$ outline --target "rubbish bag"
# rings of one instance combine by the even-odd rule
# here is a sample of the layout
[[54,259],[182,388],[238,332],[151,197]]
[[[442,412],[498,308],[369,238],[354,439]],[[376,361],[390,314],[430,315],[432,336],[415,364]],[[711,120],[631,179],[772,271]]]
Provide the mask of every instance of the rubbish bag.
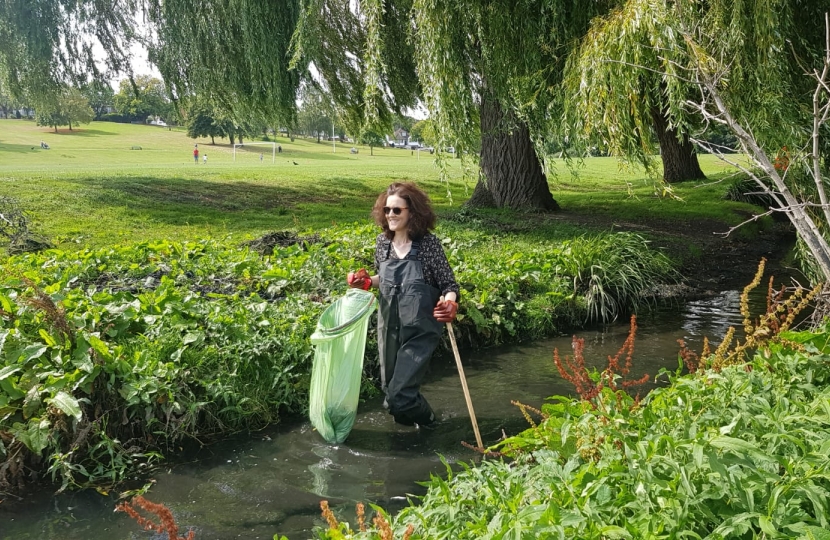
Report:
[[355,419],[359,397],[364,353],[370,315],[378,307],[374,294],[358,289],[349,289],[346,295],[337,300],[323,312],[310,339],[315,349],[310,390],[309,416],[312,424],[326,441],[333,444],[342,443],[349,435]]

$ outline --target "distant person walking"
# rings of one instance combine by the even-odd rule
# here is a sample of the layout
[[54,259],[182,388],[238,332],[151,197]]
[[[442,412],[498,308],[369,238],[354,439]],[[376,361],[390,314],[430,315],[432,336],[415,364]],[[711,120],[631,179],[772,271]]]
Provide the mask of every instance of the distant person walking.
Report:
[[203,157],[203,162],[206,166],[208,159],[208,158],[206,154],[204,154]]
[[260,157],[260,160],[262,163],[263,159],[263,153],[261,153],[259,157]]
[[281,145],[278,145],[277,150],[278,148],[278,153],[282,153],[282,149]]
[[194,146],[193,155],[195,163],[196,164],[198,165],[199,159],[199,155],[198,144],[197,144],[195,145]]

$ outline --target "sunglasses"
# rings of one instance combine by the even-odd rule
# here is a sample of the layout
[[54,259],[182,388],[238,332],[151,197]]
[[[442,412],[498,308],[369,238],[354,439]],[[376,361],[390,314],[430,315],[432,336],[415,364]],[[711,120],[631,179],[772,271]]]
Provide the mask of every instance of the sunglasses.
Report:
[[408,207],[383,207],[383,211],[385,215],[390,215],[388,214],[393,213],[395,215],[400,215],[402,211],[408,209]]

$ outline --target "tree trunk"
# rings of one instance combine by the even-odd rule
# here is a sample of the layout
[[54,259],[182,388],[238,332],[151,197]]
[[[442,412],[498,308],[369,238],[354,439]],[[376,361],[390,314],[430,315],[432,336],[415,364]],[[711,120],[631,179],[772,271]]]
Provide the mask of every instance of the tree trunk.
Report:
[[69,129],[71,132],[72,130],[72,125],[71,120],[68,121]]
[[480,113],[482,139],[481,144],[480,161],[482,174],[472,196],[467,204],[474,207],[486,207],[509,208],[517,210],[527,210],[534,209],[548,211],[560,210],[559,206],[550,193],[547,181],[529,134],[527,124],[516,120],[512,113],[505,113],[498,102],[491,98],[482,98]]
[[228,135],[231,146],[233,146],[235,143],[235,138],[233,134],[234,133],[229,133]]
[[652,110],[652,116],[659,143],[664,172],[663,180],[668,183],[673,183],[706,178],[699,165],[698,158],[693,146],[686,133],[682,134],[682,139],[678,139],[678,132],[676,128],[669,127],[668,119],[663,111],[655,106]]
[[211,135],[211,145],[215,145],[214,135]]
[[243,136],[241,132],[238,134],[239,144],[243,144],[244,143],[243,138]]

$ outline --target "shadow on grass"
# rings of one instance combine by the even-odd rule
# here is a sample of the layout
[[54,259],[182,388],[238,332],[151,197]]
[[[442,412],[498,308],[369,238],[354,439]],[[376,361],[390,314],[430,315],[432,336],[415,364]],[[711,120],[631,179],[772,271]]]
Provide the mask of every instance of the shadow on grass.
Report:
[[238,221],[240,227],[250,227],[252,223],[267,227],[269,221],[277,217],[301,212],[304,220],[325,222],[334,219],[340,220],[349,219],[358,220],[367,219],[376,194],[359,180],[343,178],[335,179],[322,188],[318,182],[299,188],[241,181],[237,182],[213,182],[183,178],[119,177],[112,178],[90,177],[69,180],[81,187],[80,192],[88,205],[97,208],[123,208],[148,220],[172,224],[186,224],[224,222],[233,228]]
[[109,136],[120,136],[120,134],[112,132],[99,130],[95,129],[73,128],[73,130],[65,129],[60,129],[56,132],[53,130],[43,132],[53,135],[66,136],[86,137]]
[[47,150],[41,149],[39,145],[32,145],[0,143],[0,153],[6,152],[18,154],[33,154],[39,152],[43,152]]

